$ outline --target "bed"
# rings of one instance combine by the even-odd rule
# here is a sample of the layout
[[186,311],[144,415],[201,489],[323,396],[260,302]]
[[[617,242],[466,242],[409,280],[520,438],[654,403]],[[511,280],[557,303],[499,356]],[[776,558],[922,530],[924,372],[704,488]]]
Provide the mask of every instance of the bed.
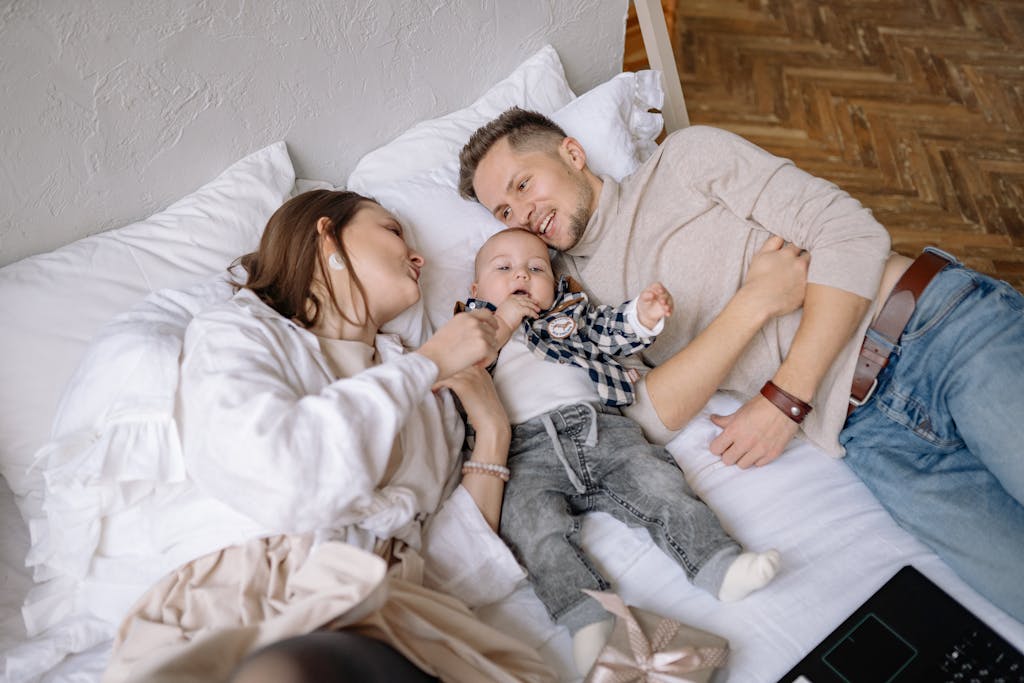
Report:
[[[454,153],[474,129],[513,103],[546,112],[582,142],[595,171],[622,178],[651,153],[662,130],[687,125],[681,91],[664,85],[678,82],[657,2],[636,2],[654,71],[615,74],[626,3],[569,3],[525,2],[514,20],[492,3],[482,3],[498,34],[513,28],[518,37],[496,39],[509,54],[461,82],[462,96],[410,92],[397,113],[367,95],[367,110],[382,117],[348,149],[333,138],[317,146],[322,130],[296,125],[296,135],[229,119],[224,111],[202,126],[228,126],[233,136],[208,143],[186,126],[177,132],[197,138],[180,148],[159,137],[125,135],[126,155],[149,160],[138,178],[93,164],[105,185],[103,207],[83,195],[82,213],[93,227],[73,226],[63,246],[35,241],[36,250],[0,269],[0,470],[4,477],[0,505],[0,669],[9,681],[98,681],[110,650],[113,628],[126,606],[160,574],[196,554],[202,543],[199,520],[189,519],[174,487],[183,478],[172,415],[176,361],[185,324],[205,303],[227,296],[223,272],[233,258],[253,248],[267,217],[283,200],[306,188],[343,186],[373,196],[403,219],[426,262],[422,302],[390,326],[413,346],[449,315],[454,294],[467,290],[475,248],[498,227],[484,209],[456,197]],[[773,465],[749,472],[723,466],[706,448],[716,431],[707,416],[739,405],[731,396],[718,395],[669,447],[696,492],[716,511],[726,528],[748,548],[780,550],[782,571],[772,585],[737,603],[722,604],[689,584],[683,572],[642,533],[595,513],[584,526],[584,543],[628,602],[728,638],[732,654],[721,679],[739,683],[777,680],[902,565],[912,563],[1019,648],[1024,648],[1024,627],[964,584],[938,557],[897,526],[842,461],[833,460],[805,441],[796,440]],[[412,18],[437,32],[412,30],[397,5],[384,4],[391,22],[377,27],[370,2],[358,2],[349,19],[311,28],[388,35],[415,43],[415,54],[439,55],[446,64],[484,54],[486,35],[460,55],[441,32],[459,3],[435,3]],[[524,585],[510,596],[478,609],[481,617],[535,646],[566,681],[573,681],[568,633],[552,625],[530,588]],[[153,160],[182,154],[195,152],[189,179],[164,171]],[[611,35],[601,63],[577,44],[603,30]],[[74,12],[57,18],[64,48],[83,32]],[[279,96],[297,99],[315,92],[296,71]],[[183,25],[203,27],[224,19],[192,9]],[[294,25],[296,4],[281,3],[270,18]],[[38,15],[9,17],[4,32],[17,25],[39,30]],[[112,188],[138,189],[141,184],[158,188],[143,198],[128,191],[120,205]],[[35,141],[45,152],[47,105]],[[402,65],[385,59],[374,68],[391,71]],[[255,32],[241,20],[235,38]],[[52,220],[64,214],[44,202]],[[117,216],[149,217],[117,224]],[[224,156],[248,143],[245,155]],[[359,109],[340,116],[367,118]]]

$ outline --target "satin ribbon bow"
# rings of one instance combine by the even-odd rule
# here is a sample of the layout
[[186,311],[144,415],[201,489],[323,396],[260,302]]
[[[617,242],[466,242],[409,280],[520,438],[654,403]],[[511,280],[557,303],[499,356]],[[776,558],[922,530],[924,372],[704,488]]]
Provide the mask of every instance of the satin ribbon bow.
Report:
[[625,623],[629,643],[623,643],[613,634],[612,638],[602,651],[587,678],[585,683],[691,683],[697,679],[687,674],[725,665],[727,650],[721,647],[695,647],[687,645],[668,647],[682,626],[677,620],[665,618],[659,621],[652,637],[648,639],[630,610],[616,594],[584,591],[600,602],[604,608]]

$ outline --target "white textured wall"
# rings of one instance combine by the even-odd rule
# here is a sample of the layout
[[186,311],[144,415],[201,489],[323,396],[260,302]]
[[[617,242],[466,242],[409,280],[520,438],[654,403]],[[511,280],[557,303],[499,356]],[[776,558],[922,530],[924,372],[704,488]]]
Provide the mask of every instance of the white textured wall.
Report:
[[0,0],[0,265],[146,216],[198,187],[235,160],[271,142],[286,139],[299,176],[341,183],[363,153],[390,139],[417,120],[465,106],[547,41],[559,51],[572,87],[579,93],[620,71],[627,0],[40,0]]

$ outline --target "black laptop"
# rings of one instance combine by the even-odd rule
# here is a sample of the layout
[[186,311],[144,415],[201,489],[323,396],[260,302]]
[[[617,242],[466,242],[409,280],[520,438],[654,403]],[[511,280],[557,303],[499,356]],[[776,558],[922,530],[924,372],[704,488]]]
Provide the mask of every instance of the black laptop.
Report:
[[788,673],[778,683],[940,683],[945,681],[999,683],[1024,683],[1024,655],[919,571],[908,565],[899,571]]

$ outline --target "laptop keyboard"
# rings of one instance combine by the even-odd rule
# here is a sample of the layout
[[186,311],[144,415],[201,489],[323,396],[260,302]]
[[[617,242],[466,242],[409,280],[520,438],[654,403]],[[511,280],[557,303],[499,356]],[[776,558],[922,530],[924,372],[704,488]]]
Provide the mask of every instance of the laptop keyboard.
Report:
[[1024,683],[1024,653],[1008,642],[940,587],[911,565],[906,564],[777,682],[779,683]]
[[1024,683],[1024,658],[1015,650],[1009,647],[1000,640],[995,640],[982,629],[970,628],[946,652],[940,670],[943,680],[952,683]]

